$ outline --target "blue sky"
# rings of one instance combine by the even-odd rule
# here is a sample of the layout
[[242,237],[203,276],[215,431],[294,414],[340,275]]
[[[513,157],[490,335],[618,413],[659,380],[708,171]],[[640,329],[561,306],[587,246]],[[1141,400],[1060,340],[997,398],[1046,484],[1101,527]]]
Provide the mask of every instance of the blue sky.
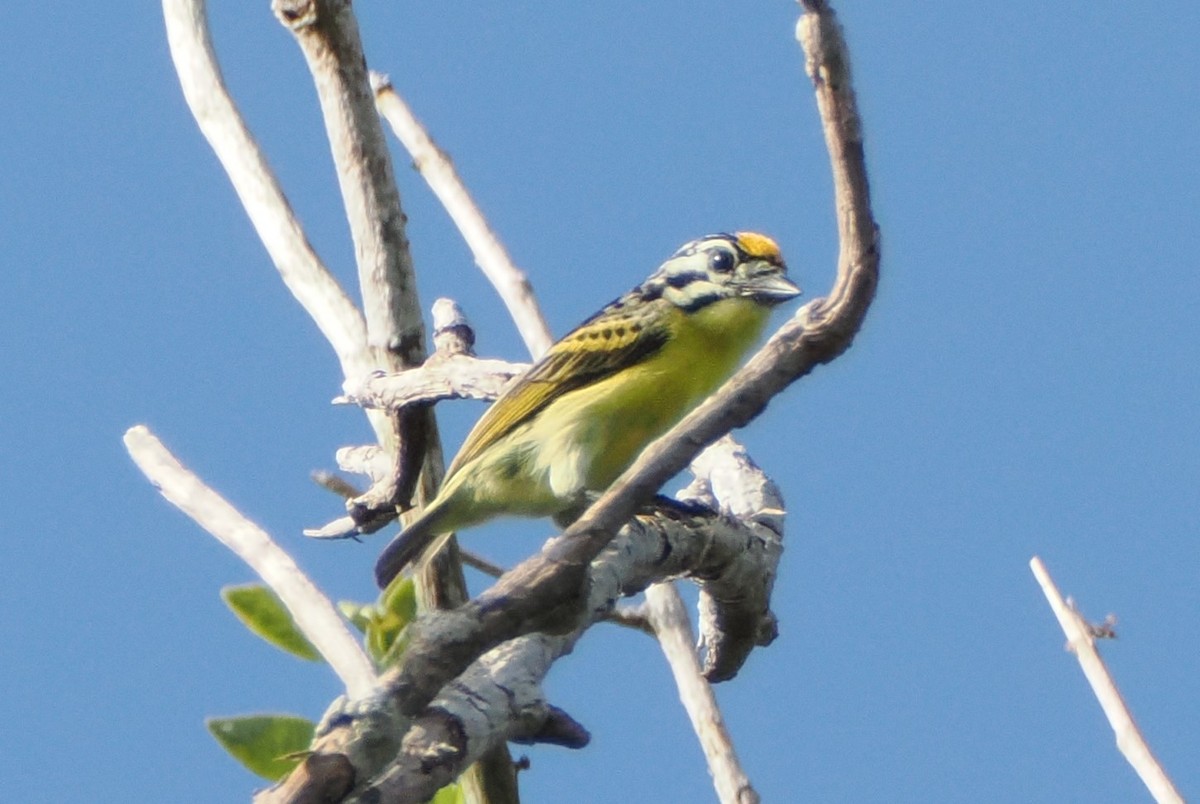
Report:
[[[1026,566],[1036,552],[1093,619],[1115,612],[1121,638],[1103,651],[1148,738],[1185,795],[1200,792],[1200,545],[1200,369],[1198,339],[1200,8],[1188,3],[925,4],[841,3],[853,54],[884,256],[879,297],[852,351],[782,395],[741,437],[782,488],[792,513],[775,601],[782,635],[717,692],[750,777],[767,801],[1129,802],[1147,797],[1123,759]],[[258,782],[220,752],[201,726],[204,716],[279,709],[316,717],[338,688],[327,669],[293,662],[250,636],[219,603],[219,587],[251,579],[239,562],[159,498],[124,456],[120,434],[143,421],[205,479],[280,539],[333,596],[365,598],[380,538],[363,545],[305,543],[299,532],[337,514],[340,504],[306,478],[340,447],[369,437],[360,412],[328,405],[341,381],[333,356],[279,281],[179,95],[156,5],[81,6],[64,15],[21,4],[6,13],[0,87],[9,114],[0,130],[0,293],[9,303],[0,323],[0,450],[9,468],[1,502],[8,531],[0,561],[1,712],[11,735],[0,768],[13,800],[243,800]],[[774,234],[809,299],[830,287],[836,251],[826,155],[793,29],[796,6],[707,1],[646,4],[357,4],[372,67],[386,72],[448,151],[517,261],[529,272],[558,335],[641,279],[681,242],[714,230],[753,228]],[[712,800],[706,769],[654,642],[637,633],[601,626],[552,672],[548,693],[594,733],[586,751],[535,748],[522,786],[528,801]],[[353,261],[311,85],[298,50],[262,3],[210,9],[227,79],[321,255],[351,286]],[[523,348],[464,246],[403,155],[396,158],[425,310],[440,295],[454,295],[474,318],[480,353],[520,360]],[[467,545],[506,563],[534,550],[551,526],[536,523],[469,531]],[[453,451],[480,408],[465,402],[440,410],[446,448]]]

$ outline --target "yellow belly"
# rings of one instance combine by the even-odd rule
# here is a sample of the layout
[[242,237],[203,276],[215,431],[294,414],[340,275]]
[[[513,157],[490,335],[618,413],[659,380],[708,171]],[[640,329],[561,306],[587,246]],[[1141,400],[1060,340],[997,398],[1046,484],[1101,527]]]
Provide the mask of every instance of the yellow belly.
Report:
[[543,445],[537,461],[556,497],[569,495],[581,489],[603,491],[626,469],[648,443],[665,432],[727,379],[761,331],[769,311],[748,300],[732,299],[717,303],[689,316],[674,309],[673,336],[666,346],[650,359],[590,386],[564,395],[531,422],[531,437]]
[[673,308],[672,337],[662,350],[649,359],[605,379],[562,396],[455,473],[435,504],[446,508],[445,529],[465,527],[499,515],[550,516],[578,502],[582,491],[602,492],[626,469],[648,443],[669,429],[726,379],[761,332],[770,311],[747,299],[727,299],[689,315]]

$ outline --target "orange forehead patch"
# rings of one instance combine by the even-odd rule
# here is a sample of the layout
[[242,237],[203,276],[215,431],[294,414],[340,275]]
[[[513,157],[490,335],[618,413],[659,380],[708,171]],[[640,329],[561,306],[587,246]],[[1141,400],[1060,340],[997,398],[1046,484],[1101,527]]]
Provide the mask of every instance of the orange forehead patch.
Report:
[[776,242],[771,238],[765,235],[753,232],[736,232],[738,246],[749,256],[775,262],[781,261],[781,252]]

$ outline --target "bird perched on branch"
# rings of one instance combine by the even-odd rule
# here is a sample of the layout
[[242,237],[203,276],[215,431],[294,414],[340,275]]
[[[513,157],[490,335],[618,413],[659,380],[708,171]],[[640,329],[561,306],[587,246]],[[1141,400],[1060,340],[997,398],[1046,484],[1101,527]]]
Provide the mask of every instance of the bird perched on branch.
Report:
[[603,491],[626,469],[649,442],[665,432],[723,382],[762,332],[772,307],[800,295],[800,289],[786,277],[786,267],[775,241],[763,234],[743,232],[708,236],[685,244],[643,283],[611,303],[557,342],[482,415],[452,462],[437,496],[410,525],[385,548],[376,565],[376,579],[382,588],[447,533],[502,515],[552,516],[580,510],[590,494]]

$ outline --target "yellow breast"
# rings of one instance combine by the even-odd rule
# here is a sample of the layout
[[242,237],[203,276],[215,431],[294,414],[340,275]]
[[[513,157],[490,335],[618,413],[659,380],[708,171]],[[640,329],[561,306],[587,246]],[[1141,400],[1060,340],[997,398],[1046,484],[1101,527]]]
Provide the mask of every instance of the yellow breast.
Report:
[[651,358],[591,386],[566,394],[543,411],[531,425],[531,436],[542,443],[537,462],[549,475],[549,482],[555,494],[570,493],[572,487],[599,491],[611,484],[649,442],[666,431],[726,379],[761,332],[770,311],[749,300],[734,298],[717,302],[689,315],[674,307],[668,311],[672,335],[667,344]]

